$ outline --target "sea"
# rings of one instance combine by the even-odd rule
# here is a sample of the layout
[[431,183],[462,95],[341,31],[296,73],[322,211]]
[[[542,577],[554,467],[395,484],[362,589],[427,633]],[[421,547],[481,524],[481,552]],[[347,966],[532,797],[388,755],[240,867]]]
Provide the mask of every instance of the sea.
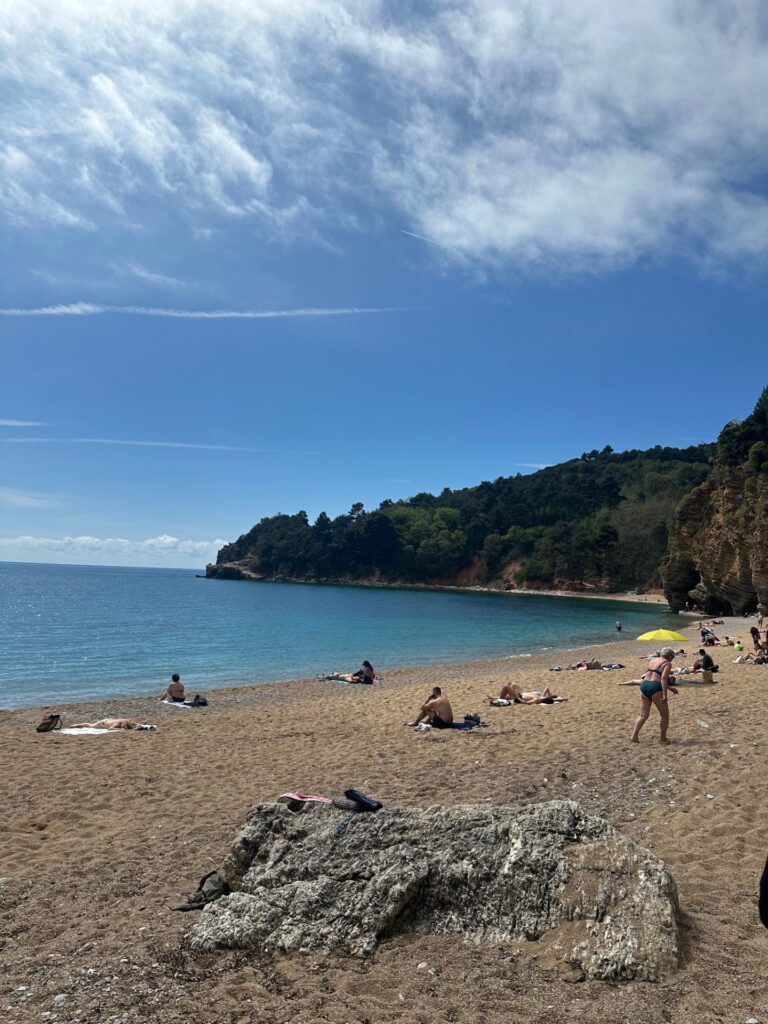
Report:
[[616,619],[622,620],[624,638],[656,627],[678,628],[686,622],[659,605],[538,595],[349,586],[230,581],[198,578],[195,570],[60,565],[0,562],[0,708],[30,707],[111,697],[162,694],[173,672],[179,672],[188,690],[204,692],[223,687],[259,684],[356,669],[367,658],[384,677],[389,668],[497,658],[524,658],[533,654],[616,641]]

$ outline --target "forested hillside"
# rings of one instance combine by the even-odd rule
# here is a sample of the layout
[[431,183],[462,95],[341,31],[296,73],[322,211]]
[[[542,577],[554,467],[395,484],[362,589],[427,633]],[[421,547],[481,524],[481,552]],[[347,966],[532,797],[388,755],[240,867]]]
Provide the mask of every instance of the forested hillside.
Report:
[[648,451],[615,452],[609,447],[531,474],[506,477],[459,490],[444,489],[439,495],[420,493],[405,501],[384,501],[377,509],[366,511],[361,503],[334,519],[322,512],[312,524],[304,511],[267,517],[219,553],[216,565],[208,568],[208,576],[329,580],[376,580],[390,582],[480,584],[537,588],[566,585],[611,589],[659,585],[658,569],[667,548],[669,526],[678,502],[708,476],[713,445],[702,445],[683,449],[657,447]]

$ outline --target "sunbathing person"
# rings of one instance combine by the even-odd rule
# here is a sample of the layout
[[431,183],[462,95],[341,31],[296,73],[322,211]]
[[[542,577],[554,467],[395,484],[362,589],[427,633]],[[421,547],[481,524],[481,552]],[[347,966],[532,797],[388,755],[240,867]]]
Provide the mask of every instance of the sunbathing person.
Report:
[[534,704],[564,702],[568,698],[562,698],[555,694],[547,687],[542,691],[523,691],[519,684],[503,684],[499,697],[495,698],[490,696],[487,698],[491,704],[498,700],[505,700],[517,703],[530,705]]
[[409,727],[415,727],[425,720],[435,728],[450,728],[453,724],[453,711],[447,698],[443,695],[440,687],[434,687],[430,696],[422,706],[419,714],[415,721],[404,723]]
[[181,681],[178,673],[174,673],[170,683],[162,699],[172,703],[183,703],[185,699],[184,687]]
[[602,664],[598,659],[591,659],[579,662],[574,665],[565,666],[566,670],[596,670],[604,668]]
[[362,663],[362,668],[351,674],[349,681],[351,682],[372,685],[375,679],[375,672],[370,662],[365,659]]
[[97,721],[72,724],[69,728],[78,729],[105,729],[109,731],[128,730],[146,730],[150,728],[155,728],[124,718],[104,718]]

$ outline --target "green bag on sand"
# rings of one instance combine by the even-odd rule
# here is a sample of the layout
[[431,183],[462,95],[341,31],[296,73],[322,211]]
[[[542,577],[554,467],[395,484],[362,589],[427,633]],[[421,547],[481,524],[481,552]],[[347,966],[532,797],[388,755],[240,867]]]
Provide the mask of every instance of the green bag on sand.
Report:
[[197,891],[190,896],[186,903],[171,907],[175,911],[189,911],[202,909],[206,905],[218,899],[222,896],[230,894],[231,890],[228,884],[217,871],[212,871],[201,879]]

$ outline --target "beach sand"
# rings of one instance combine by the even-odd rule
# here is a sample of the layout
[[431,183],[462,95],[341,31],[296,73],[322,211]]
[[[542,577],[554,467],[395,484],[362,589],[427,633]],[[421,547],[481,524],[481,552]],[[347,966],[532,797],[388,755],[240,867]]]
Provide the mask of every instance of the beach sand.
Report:
[[[349,687],[311,680],[210,693],[210,708],[180,711],[143,698],[61,709],[69,722],[116,713],[157,723],[158,732],[78,737],[34,732],[43,710],[0,711],[0,766],[4,796],[0,835],[0,1005],[4,1021],[131,1022],[335,1022],[584,1022],[650,1024],[768,1019],[768,933],[757,919],[756,888],[768,848],[767,736],[768,666],[734,666],[730,648],[713,652],[721,667],[717,686],[685,687],[671,702],[670,746],[660,747],[655,710],[636,747],[628,742],[639,699],[638,690],[615,683],[639,674],[648,645],[627,641],[577,652],[625,663],[627,671],[551,673],[548,667],[569,660],[562,654],[389,672],[382,687]],[[572,983],[530,943],[475,947],[455,937],[400,937],[383,943],[374,956],[363,961],[316,954],[268,957],[255,953],[193,954],[183,944],[194,917],[169,911],[222,859],[251,806],[293,788],[332,795],[354,785],[395,807],[472,803],[516,805],[554,798],[573,798],[664,859],[677,881],[682,911],[683,962],[678,973],[661,983]],[[435,683],[444,686],[458,716],[478,710],[490,727],[470,733],[417,733],[402,726]],[[557,706],[489,708],[483,698],[509,679],[531,687],[553,686],[570,701]],[[722,632],[747,636],[746,623],[730,619]],[[690,662],[699,643],[685,643]]]

